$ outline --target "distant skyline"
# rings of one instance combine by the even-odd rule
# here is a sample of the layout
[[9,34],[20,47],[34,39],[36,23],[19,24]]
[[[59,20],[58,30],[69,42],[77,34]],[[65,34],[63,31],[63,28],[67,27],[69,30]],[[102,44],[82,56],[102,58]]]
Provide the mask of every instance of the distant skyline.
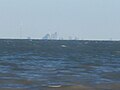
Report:
[[40,39],[47,33],[51,34],[55,32],[57,32],[59,36],[64,38],[67,39],[72,36],[73,37],[79,37],[79,39],[100,40],[106,40],[111,39],[116,40],[120,40],[120,11],[119,13],[120,7],[120,0],[0,0],[0,38],[26,38],[28,37]]

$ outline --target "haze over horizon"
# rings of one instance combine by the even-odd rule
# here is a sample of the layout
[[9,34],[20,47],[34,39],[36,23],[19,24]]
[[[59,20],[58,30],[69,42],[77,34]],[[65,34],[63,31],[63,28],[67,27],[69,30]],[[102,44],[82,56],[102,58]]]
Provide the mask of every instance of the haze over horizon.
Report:
[[58,32],[59,37],[67,38],[70,36],[75,37],[75,36],[80,38],[81,39],[87,39],[92,40],[90,39],[100,40],[104,40],[112,38],[114,40],[120,40],[120,34],[119,36],[120,30],[120,11],[119,13],[120,7],[120,0],[0,0],[0,38],[25,38],[29,37],[34,38],[42,38],[45,34],[50,33]]

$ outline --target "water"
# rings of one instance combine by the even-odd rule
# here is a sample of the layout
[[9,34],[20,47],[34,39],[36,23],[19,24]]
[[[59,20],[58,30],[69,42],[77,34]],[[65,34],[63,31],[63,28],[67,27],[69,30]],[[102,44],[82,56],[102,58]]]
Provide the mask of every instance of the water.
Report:
[[[52,41],[44,40],[6,40],[2,39],[4,40],[0,40],[0,90],[53,90],[90,90],[90,88],[97,90],[119,90],[120,82],[120,42],[118,41],[60,41],[50,40]],[[89,88],[86,87],[91,87]],[[81,88],[86,88],[84,89]]]

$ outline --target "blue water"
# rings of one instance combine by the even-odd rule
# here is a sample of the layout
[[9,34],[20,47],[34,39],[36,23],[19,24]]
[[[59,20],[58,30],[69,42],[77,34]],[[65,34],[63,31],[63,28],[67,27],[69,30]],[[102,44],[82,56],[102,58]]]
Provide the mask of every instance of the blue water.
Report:
[[118,41],[60,41],[50,40],[52,41],[44,40],[0,40],[0,88],[14,88],[18,89],[39,90],[44,87],[55,86],[61,85],[62,86],[86,85],[104,84],[115,83],[120,83],[120,42]]

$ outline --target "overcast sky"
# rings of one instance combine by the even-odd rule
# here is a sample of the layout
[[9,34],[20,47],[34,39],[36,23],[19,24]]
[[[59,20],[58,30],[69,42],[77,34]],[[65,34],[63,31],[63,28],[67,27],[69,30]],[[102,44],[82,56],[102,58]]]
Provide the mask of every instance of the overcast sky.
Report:
[[70,36],[76,36],[80,38],[81,39],[109,39],[111,38],[116,39],[120,39],[120,0],[0,0],[0,38],[25,38],[30,36],[32,38],[39,38],[43,37],[46,33],[51,33],[58,32],[59,36],[62,37],[66,38]]

